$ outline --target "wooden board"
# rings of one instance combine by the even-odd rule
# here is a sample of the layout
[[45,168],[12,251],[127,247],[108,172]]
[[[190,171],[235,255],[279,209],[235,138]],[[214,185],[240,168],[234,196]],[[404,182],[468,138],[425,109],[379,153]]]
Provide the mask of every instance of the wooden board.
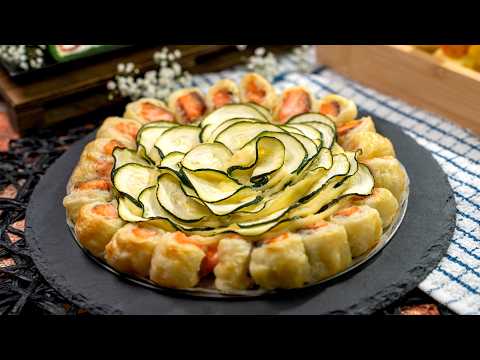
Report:
[[[218,71],[240,63],[247,53],[240,53],[234,45],[162,45],[156,46],[136,48],[129,51],[124,51],[114,56],[96,58],[82,62],[81,66],[72,67],[67,70],[57,73],[41,75],[33,81],[26,82],[15,81],[10,78],[5,70],[0,69],[0,95],[6,103],[8,114],[16,130],[21,131],[35,127],[40,127],[66,120],[117,107],[126,100],[108,101],[106,83],[116,75],[116,67],[118,63],[134,62],[142,72],[154,69],[153,54],[163,46],[167,46],[171,49],[180,49],[183,54],[181,61],[182,66],[192,73]],[[268,47],[274,52],[281,52],[291,47],[291,45]]]
[[370,45],[338,46],[317,46],[316,53],[318,62],[328,66],[342,74],[358,82],[382,92],[452,120],[462,126],[470,129],[480,135],[480,73],[451,63],[442,61],[425,52],[408,45]]

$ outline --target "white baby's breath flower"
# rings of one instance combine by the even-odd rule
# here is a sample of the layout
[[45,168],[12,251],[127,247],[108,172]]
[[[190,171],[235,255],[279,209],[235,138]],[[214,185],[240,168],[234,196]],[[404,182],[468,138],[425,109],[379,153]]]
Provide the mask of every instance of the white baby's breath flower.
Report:
[[266,52],[265,48],[260,47],[254,50],[254,55],[248,58],[248,61],[246,66],[248,70],[256,72],[260,74],[270,81],[275,77],[278,72],[278,65],[277,60],[274,54],[270,52]]
[[175,75],[176,76],[180,75],[182,70],[181,66],[177,63],[176,62],[172,64],[172,69]]
[[292,57],[292,61],[296,63],[299,71],[305,73],[309,72],[313,69],[314,63],[314,62],[311,55],[311,46],[307,45],[304,45],[294,48]]
[[117,70],[119,73],[123,73],[125,70],[125,64],[121,63],[120,62],[117,66]]
[[110,90],[115,90],[116,88],[117,87],[115,82],[111,80],[112,81],[108,81],[107,85],[107,89]]
[[132,62],[130,62],[126,64],[125,70],[128,74],[129,73],[133,72],[135,66],[134,65]]
[[110,92],[109,97],[111,99],[118,95],[132,99],[136,99],[140,97],[151,97],[166,100],[170,94],[181,86],[188,86],[191,82],[191,75],[187,72],[183,70],[181,66],[176,60],[181,57],[181,53],[178,49],[171,52],[165,47],[153,54],[153,59],[159,68],[147,72],[142,76],[138,76],[139,70],[131,63],[121,66],[117,66],[117,74],[113,81],[116,85],[115,89],[112,85],[107,84],[107,88]]
[[265,48],[261,47],[255,49],[254,54],[257,56],[264,56],[265,52],[266,52]]

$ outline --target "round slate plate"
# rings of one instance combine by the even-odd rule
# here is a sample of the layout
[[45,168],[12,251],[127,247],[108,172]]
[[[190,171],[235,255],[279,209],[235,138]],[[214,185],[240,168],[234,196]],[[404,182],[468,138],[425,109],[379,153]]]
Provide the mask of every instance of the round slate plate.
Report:
[[35,263],[46,280],[69,300],[95,314],[296,314],[330,314],[335,313],[368,314],[386,306],[419,284],[435,266],[445,254],[454,230],[456,210],[453,193],[444,173],[431,155],[397,127],[381,119],[376,119],[377,130],[392,140],[399,159],[406,168],[410,178],[410,192],[408,209],[403,221],[395,236],[383,250],[363,265],[325,284],[303,289],[285,291],[257,298],[231,298],[222,299],[193,297],[171,291],[152,290],[123,280],[98,265],[79,248],[73,239],[65,220],[65,211],[62,204],[67,182],[85,144],[93,139],[94,133],[75,144],[53,164],[40,181],[33,194],[27,212],[26,238]]

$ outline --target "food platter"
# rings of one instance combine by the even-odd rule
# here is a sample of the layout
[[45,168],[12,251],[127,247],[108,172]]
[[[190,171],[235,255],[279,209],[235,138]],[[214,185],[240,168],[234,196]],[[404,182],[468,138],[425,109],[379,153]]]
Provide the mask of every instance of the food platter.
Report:
[[394,141],[399,158],[406,168],[410,178],[410,190],[408,210],[401,225],[387,246],[362,264],[343,275],[319,285],[297,290],[279,291],[259,297],[229,301],[218,299],[191,297],[176,291],[146,288],[127,281],[119,281],[118,277],[102,269],[87,256],[80,256],[83,252],[75,243],[66,224],[63,208],[58,205],[64,195],[69,176],[85,143],[92,139],[93,135],[75,145],[51,167],[34,192],[27,216],[27,239],[32,250],[34,261],[47,280],[69,299],[94,313],[161,314],[309,314],[332,313],[369,313],[389,303],[418,284],[443,256],[452,234],[455,220],[455,206],[452,193],[444,174],[429,153],[393,125],[376,118],[378,130]]
[[[338,277],[342,276],[365,263],[383,249],[392,239],[400,226],[407,210],[408,204],[408,191],[402,202],[401,207],[394,222],[386,229],[377,245],[367,253],[354,259],[352,263],[347,269],[316,282],[305,285],[305,288],[320,285],[333,280]],[[99,265],[122,279],[147,288],[160,291],[172,291],[171,289],[163,288],[147,279],[133,276],[125,273],[122,273],[112,267],[105,262],[96,257],[77,240],[75,233],[74,227],[67,219],[68,227],[75,242],[90,259]],[[235,297],[241,298],[263,296],[269,294],[273,294],[279,290],[265,290],[263,289],[251,290],[247,293],[244,291],[232,291],[220,293],[216,289],[212,288],[200,287],[201,288],[182,289],[174,290],[186,295],[202,297],[208,297],[224,299]]]
[[169,95],[168,102],[144,97],[127,105],[123,117],[107,117],[98,130],[95,140],[87,144],[69,181],[63,203],[69,225],[77,242],[92,255],[120,273],[131,275],[147,283],[195,294],[256,296],[278,289],[302,288],[320,283],[357,266],[387,243],[405,213],[409,189],[408,173],[396,156],[394,145],[389,139],[376,131],[374,120],[369,116],[358,118],[358,108],[352,100],[333,94],[317,99],[305,86],[286,88],[279,96],[273,85],[259,74],[247,73],[238,84],[229,79],[222,79],[210,87],[206,96],[197,88],[181,88]]

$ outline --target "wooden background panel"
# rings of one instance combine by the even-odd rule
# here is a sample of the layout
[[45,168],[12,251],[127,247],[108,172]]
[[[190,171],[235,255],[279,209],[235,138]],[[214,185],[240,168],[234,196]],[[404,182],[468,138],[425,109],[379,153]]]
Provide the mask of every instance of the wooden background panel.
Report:
[[340,73],[358,82],[376,89],[388,95],[399,98],[409,103],[445,117],[480,134],[480,74],[468,69],[462,68],[453,64],[443,62],[426,53],[407,45],[343,46],[318,46],[316,51],[319,62],[333,68]]
[[[93,112],[121,106],[125,103],[126,99],[118,99],[114,101],[108,101],[106,83],[116,75],[118,62],[126,63],[133,62],[143,72],[156,68],[153,59],[153,54],[164,46],[182,51],[183,55],[180,62],[184,68],[192,73],[218,71],[243,62],[243,57],[250,55],[253,48],[240,53],[234,45],[160,45],[148,47],[127,49],[97,58],[83,59],[69,69],[51,73],[39,74],[34,80],[12,80],[4,70],[0,68],[0,94],[5,102],[9,116],[15,129],[21,131],[29,128],[43,126],[89,114]],[[265,46],[276,54],[291,48],[292,44],[279,46]]]

